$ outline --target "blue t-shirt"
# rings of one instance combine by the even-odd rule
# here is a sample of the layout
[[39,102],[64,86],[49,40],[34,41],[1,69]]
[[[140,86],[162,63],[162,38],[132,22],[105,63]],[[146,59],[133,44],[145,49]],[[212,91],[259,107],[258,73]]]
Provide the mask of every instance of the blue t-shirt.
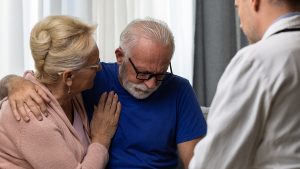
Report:
[[102,93],[106,91],[114,91],[117,93],[122,106],[118,127],[110,146],[110,156],[107,168],[119,169],[152,168],[175,168],[178,162],[177,149],[177,144],[205,136],[207,130],[207,126],[194,92],[191,86],[187,80],[178,76],[174,75],[162,82],[161,86],[151,95],[145,99],[136,99],[125,90],[121,85],[118,79],[118,65],[115,63],[102,63],[102,71],[98,72],[94,81],[94,87],[83,93],[84,102],[90,119],[91,119],[93,110],[93,105],[97,105],[99,99]]

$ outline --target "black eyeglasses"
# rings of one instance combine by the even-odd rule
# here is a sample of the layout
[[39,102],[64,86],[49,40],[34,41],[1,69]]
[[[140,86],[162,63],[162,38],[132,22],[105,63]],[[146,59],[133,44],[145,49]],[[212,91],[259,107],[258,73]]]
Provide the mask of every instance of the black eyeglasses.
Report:
[[170,67],[170,72],[162,73],[155,74],[153,73],[143,72],[139,72],[134,64],[130,58],[129,59],[129,60],[134,69],[136,73],[136,78],[139,80],[148,80],[152,78],[152,76],[153,78],[154,76],[157,81],[162,81],[173,75],[172,68],[171,63],[171,61],[169,65]]

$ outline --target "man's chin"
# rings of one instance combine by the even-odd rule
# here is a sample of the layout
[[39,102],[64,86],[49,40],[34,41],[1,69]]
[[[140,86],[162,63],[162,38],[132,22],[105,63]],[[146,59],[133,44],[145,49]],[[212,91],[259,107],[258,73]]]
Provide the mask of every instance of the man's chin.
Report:
[[132,96],[136,98],[137,99],[145,99],[150,96],[153,92],[138,91],[136,89],[135,92],[130,92]]
[[123,81],[123,86],[125,90],[131,94],[134,98],[139,99],[146,99],[148,97],[158,89],[158,85],[156,88],[152,89],[148,89],[144,86],[143,85],[130,83],[127,81]]

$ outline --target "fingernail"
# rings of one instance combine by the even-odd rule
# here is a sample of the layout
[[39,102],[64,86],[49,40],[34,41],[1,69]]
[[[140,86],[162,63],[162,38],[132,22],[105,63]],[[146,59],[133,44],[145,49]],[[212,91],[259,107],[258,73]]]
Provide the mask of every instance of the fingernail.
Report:
[[42,119],[42,116],[38,116],[38,120],[41,121],[42,121],[43,117]]
[[44,112],[45,117],[49,116],[48,115],[48,113],[47,108]]
[[28,122],[30,121],[30,118],[26,116],[24,119],[27,123]]

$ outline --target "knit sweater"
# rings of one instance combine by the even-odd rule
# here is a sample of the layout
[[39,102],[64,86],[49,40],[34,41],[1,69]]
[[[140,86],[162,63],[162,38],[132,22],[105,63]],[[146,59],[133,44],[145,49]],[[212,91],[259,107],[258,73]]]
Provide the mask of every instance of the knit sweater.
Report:
[[[108,150],[102,145],[97,143],[93,143],[89,145],[86,152],[82,143],[81,143],[78,135],[64,112],[62,108],[54,97],[45,86],[36,81],[31,73],[26,73],[25,78],[33,82],[38,85],[47,93],[51,100],[51,102],[46,106],[49,113],[48,117],[43,119],[43,121],[38,121],[30,112],[29,114],[31,121],[27,123],[22,120],[17,122],[14,117],[7,98],[3,99],[0,103],[0,169],[18,169],[22,168],[31,169],[89,169],[97,169],[104,168],[108,160]],[[89,126],[81,95],[78,95],[72,99],[74,107],[81,117],[85,131],[89,135]]]

